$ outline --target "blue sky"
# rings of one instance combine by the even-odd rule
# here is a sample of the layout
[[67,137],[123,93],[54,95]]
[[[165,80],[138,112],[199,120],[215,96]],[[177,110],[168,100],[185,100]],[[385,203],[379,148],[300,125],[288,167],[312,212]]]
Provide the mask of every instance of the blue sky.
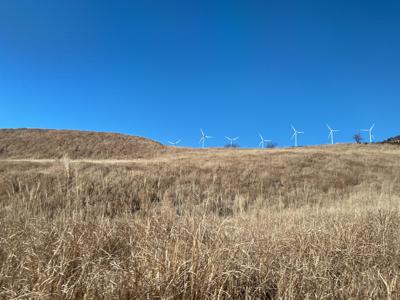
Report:
[[209,146],[225,145],[224,135],[240,136],[239,145],[252,148],[258,144],[258,131],[282,146],[291,145],[291,123],[306,133],[299,142],[306,145],[328,143],[328,133],[325,123],[342,130],[337,136],[337,142],[349,142],[355,132],[376,122],[376,138],[380,140],[400,133],[400,1],[254,1],[206,1],[145,0],[141,1],[15,0],[0,2],[0,128],[20,127],[78,129],[119,132],[148,137],[162,142],[182,138],[183,145],[199,147],[200,127],[217,138],[210,140]]

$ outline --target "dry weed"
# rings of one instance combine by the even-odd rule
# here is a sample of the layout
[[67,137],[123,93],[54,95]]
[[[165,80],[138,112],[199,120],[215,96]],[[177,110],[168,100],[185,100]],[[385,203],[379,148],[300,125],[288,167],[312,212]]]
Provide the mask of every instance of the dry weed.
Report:
[[400,299],[400,286],[398,278],[400,270],[400,153],[392,147],[337,146],[333,147],[262,151],[247,150],[227,151],[217,150],[185,152],[166,160],[89,163],[66,160],[51,162],[0,162],[0,298],[73,299]]

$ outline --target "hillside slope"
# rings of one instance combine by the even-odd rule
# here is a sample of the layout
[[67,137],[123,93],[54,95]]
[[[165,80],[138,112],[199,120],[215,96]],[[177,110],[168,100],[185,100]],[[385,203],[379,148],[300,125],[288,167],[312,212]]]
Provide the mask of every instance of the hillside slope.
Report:
[[171,150],[160,156],[146,159],[108,160],[81,159],[77,160],[0,160],[0,299],[32,298],[91,299],[277,299],[400,299],[400,282],[397,278],[400,264],[400,151],[396,145],[361,144],[283,149],[196,149]]
[[[114,205],[119,212],[134,204],[144,208],[153,201],[175,206],[179,201],[180,210],[184,206],[192,207],[202,203],[208,203],[206,208],[223,215],[228,214],[237,209],[238,201],[243,201],[242,205],[247,209],[259,205],[291,207],[299,207],[324,202],[344,202],[368,190],[373,186],[378,195],[387,188],[385,184],[390,182],[390,195],[400,195],[399,166],[400,153],[395,146],[387,145],[334,145],[336,146],[262,150],[258,149],[187,149],[167,152],[152,158],[137,160],[102,160],[82,159],[65,161],[38,161],[34,160],[2,162],[0,166],[0,194],[7,195],[6,189],[17,182],[27,184],[30,188],[41,181],[40,188],[47,195],[58,194],[59,184],[66,184],[68,189],[71,182],[55,184],[67,169],[69,180],[75,179],[79,184],[81,195],[85,198],[93,198],[95,205]],[[100,190],[95,196],[91,194],[95,188]]]
[[111,158],[146,158],[153,157],[167,148],[157,142],[147,139],[139,137],[113,133],[67,130],[27,129],[2,129],[0,132],[0,158],[60,158],[67,154],[72,159],[79,158],[104,159]]

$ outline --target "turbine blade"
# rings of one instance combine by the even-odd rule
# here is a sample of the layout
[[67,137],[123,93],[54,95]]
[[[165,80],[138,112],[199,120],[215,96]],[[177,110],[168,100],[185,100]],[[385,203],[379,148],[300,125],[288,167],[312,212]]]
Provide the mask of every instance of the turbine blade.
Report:
[[329,128],[328,129],[332,131],[332,128],[327,124],[325,125]]
[[260,133],[259,136],[261,139],[262,141],[263,139],[263,137]]
[[291,125],[292,129],[296,132],[296,130],[293,125]]
[[175,144],[179,144],[181,141],[181,139],[179,139],[179,140],[175,142]]
[[375,126],[375,122],[370,129],[372,131]]
[[204,136],[205,135],[203,130],[200,128],[201,134]]

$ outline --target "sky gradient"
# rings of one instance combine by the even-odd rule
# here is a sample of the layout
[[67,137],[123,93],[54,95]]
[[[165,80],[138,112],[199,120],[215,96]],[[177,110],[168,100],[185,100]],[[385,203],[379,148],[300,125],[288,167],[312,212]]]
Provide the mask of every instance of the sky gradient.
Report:
[[209,146],[220,146],[227,143],[223,136],[239,136],[238,144],[244,147],[257,147],[259,132],[282,147],[292,145],[290,124],[305,132],[298,142],[302,145],[329,143],[326,123],[341,131],[336,137],[338,142],[349,142],[355,133],[376,123],[376,139],[381,140],[400,133],[400,1],[233,1],[155,1],[92,1],[16,0],[0,2],[0,128],[20,127],[93,130],[125,133],[147,137],[163,142],[182,138],[182,145],[199,147],[200,127],[215,138],[209,142]]

